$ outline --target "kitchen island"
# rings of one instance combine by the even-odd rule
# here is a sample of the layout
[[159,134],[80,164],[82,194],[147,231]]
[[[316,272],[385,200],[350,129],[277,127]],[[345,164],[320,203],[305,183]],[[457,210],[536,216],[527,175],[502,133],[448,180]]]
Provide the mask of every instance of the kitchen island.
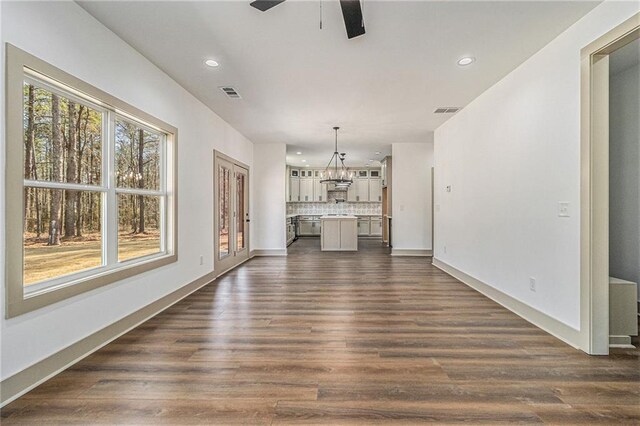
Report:
[[321,251],[358,251],[358,242],[357,217],[344,215],[327,215],[321,217]]

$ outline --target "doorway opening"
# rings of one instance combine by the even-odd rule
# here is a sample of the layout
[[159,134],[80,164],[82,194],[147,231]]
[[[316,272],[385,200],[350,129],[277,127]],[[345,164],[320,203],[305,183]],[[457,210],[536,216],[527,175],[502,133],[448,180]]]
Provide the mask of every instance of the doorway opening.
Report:
[[214,267],[217,274],[221,274],[249,259],[249,231],[250,227],[249,212],[249,167],[238,161],[215,150],[214,171]]
[[[636,256],[631,252],[620,253],[632,236],[626,235],[623,242],[619,237],[621,224],[627,229],[633,228],[633,220],[627,221],[622,217],[633,216],[633,211],[625,212],[632,200],[621,200],[621,193],[635,192],[638,201],[638,178],[637,171],[640,166],[640,157],[635,158],[635,165],[616,163],[622,151],[639,153],[638,148],[630,143],[640,144],[637,125],[638,109],[632,123],[618,113],[620,97],[612,98],[618,90],[619,78],[615,77],[617,71],[614,67],[624,49],[632,50],[640,38],[640,14],[637,14],[582,50],[581,117],[581,167],[582,173],[581,208],[581,348],[592,355],[605,355],[609,353],[610,343],[614,345],[629,344],[633,331],[623,339],[610,334],[619,332],[619,323],[621,316],[627,318],[626,322],[635,324],[637,336],[637,291],[633,286],[633,303],[629,304],[629,296],[619,297],[616,277],[611,275],[621,273],[619,256]],[[623,131],[632,133],[635,124],[635,135],[628,134],[629,143],[619,136],[621,120],[631,125]],[[634,89],[628,87],[624,97],[636,95],[636,108],[639,97],[636,80],[636,94],[631,93]],[[635,257],[636,277],[640,276],[640,258]],[[640,229],[635,225],[635,240],[640,242]],[[636,173],[635,185],[629,180],[628,173]],[[629,322],[628,309],[634,309],[634,320]],[[625,109],[634,108],[633,100]],[[633,159],[625,158],[627,163]]]

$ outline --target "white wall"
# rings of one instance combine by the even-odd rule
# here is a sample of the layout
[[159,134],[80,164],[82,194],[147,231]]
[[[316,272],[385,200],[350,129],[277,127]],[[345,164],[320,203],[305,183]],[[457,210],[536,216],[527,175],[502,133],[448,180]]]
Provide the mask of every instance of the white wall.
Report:
[[252,207],[254,222],[252,229],[251,250],[286,250],[286,228],[285,224],[286,208],[285,196],[286,180],[286,144],[282,143],[275,144],[254,144],[254,174],[256,178],[253,183],[254,193]]
[[[634,2],[604,2],[445,123],[435,131],[436,208],[435,233],[436,238],[435,257],[442,261],[575,329],[580,327],[579,297],[580,215],[580,49],[636,13],[640,6]],[[570,218],[557,217],[559,201],[570,203]],[[529,290],[529,277],[536,278],[537,292]],[[453,186],[450,193],[444,192],[447,185]]]
[[[610,211],[609,215],[610,231],[610,275],[619,278],[640,283],[640,66],[636,65],[610,77]],[[640,301],[640,287],[638,287],[638,299]]]
[[429,134],[426,143],[396,143],[392,145],[392,241],[394,253],[404,250],[432,250],[432,230],[431,169],[433,165],[433,135]]
[[[178,150],[179,202],[179,260],[175,264],[119,282],[27,314],[8,320],[4,318],[4,281],[0,298],[0,333],[2,337],[1,362],[1,378],[5,379],[40,360],[110,324],[211,271],[213,267],[213,150],[217,149],[251,166],[253,162],[253,144],[245,138],[171,79],[73,2],[1,2],[2,35],[1,74],[0,81],[4,82],[4,43],[8,42],[179,128]],[[4,212],[6,203],[4,187],[5,162],[5,136],[2,130],[0,180],[0,212]],[[3,230],[0,243],[0,265],[4,268],[5,235]],[[205,265],[199,266],[199,255],[204,255]],[[4,271],[0,275],[4,279]]]

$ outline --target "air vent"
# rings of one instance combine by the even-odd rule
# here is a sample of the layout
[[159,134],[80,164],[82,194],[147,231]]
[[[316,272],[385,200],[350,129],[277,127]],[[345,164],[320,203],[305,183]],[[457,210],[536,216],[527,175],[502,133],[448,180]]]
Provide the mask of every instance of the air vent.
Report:
[[439,107],[433,112],[436,114],[454,113],[458,112],[461,108],[459,107]]
[[241,97],[237,91],[233,87],[223,86],[225,87],[220,87],[220,88],[229,98],[236,99],[240,99]]

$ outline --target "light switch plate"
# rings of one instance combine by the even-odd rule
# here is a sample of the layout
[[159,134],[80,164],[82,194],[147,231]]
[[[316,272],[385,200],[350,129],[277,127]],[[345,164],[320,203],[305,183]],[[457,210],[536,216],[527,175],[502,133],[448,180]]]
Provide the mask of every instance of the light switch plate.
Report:
[[569,202],[559,202],[558,205],[558,216],[561,217],[570,217],[569,206]]

